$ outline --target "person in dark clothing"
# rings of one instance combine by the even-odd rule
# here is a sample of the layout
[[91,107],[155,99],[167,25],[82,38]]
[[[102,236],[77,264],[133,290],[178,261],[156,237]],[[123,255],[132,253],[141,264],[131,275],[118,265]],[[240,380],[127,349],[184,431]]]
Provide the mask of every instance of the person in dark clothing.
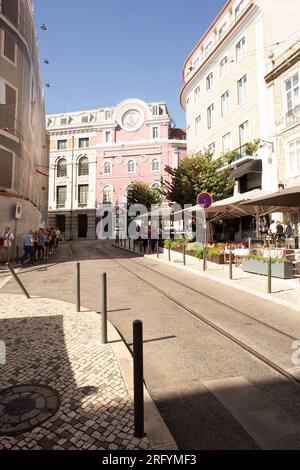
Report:
[[284,228],[282,224],[278,221],[277,220],[276,227],[276,235],[278,240],[281,241],[283,238],[284,232]]

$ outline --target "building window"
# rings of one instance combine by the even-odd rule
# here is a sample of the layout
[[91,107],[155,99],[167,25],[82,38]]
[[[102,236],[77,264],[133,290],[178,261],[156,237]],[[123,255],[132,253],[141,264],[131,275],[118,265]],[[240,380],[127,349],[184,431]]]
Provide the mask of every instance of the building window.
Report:
[[83,157],[79,160],[78,169],[78,175],[81,176],[85,176],[89,175],[89,161],[87,157]]
[[244,103],[248,98],[248,92],[247,79],[247,75],[244,75],[237,83],[237,89],[238,105],[240,105]]
[[198,115],[195,120],[195,137],[199,137],[200,136],[201,128],[201,115]]
[[158,126],[154,126],[153,128],[152,126],[152,139],[158,139],[159,137],[159,128]]
[[57,206],[60,207],[64,207],[66,203],[67,193],[67,186],[58,186],[57,189],[57,199],[56,197],[57,202]]
[[223,117],[229,114],[230,110],[229,101],[229,91],[227,90],[221,97],[221,117]]
[[110,161],[106,161],[104,164],[104,174],[111,174],[112,172],[112,165]]
[[67,163],[66,159],[60,159],[57,164],[57,176],[58,178],[62,177],[66,177],[67,175]]
[[111,187],[109,186],[105,186],[103,189],[103,203],[106,204],[111,204],[112,202],[112,197],[113,191]]
[[192,66],[193,69],[197,67],[200,61],[200,57],[198,55],[197,57],[193,59]]
[[105,121],[109,121],[111,118],[111,110],[105,110]]
[[105,143],[111,143],[112,141],[112,135],[111,131],[105,131]]
[[[16,129],[16,91],[8,85],[4,83],[0,80],[0,128],[5,130],[8,132],[15,133]],[[4,95],[2,98],[1,94],[2,84],[3,83],[3,87]]]
[[89,185],[79,185],[78,188],[78,201],[79,205],[83,205],[86,206],[88,205],[88,197]]
[[222,25],[219,30],[219,39],[221,39],[224,35],[227,29],[227,22],[225,21]]
[[157,158],[156,158],[152,160],[152,172],[159,172],[160,170],[160,160]]
[[211,72],[206,78],[206,88],[208,92],[212,87],[213,85],[213,72]]
[[226,57],[228,56],[224,57],[220,63],[220,78],[222,78],[228,71],[228,57]]
[[13,185],[13,161],[14,157],[13,153],[10,152],[2,148],[0,148],[0,189],[11,189]]
[[194,102],[197,103],[199,101],[200,97],[200,86],[197,86],[194,91]]
[[151,184],[151,189],[157,191],[159,191],[161,187],[161,184],[159,182],[155,182]]
[[67,148],[67,140],[58,140],[57,143],[57,150],[66,150]]
[[289,79],[285,82],[286,91],[287,107],[287,111],[290,111],[300,104],[299,93],[299,74],[298,72],[295,74]]
[[222,136],[222,150],[224,154],[230,150],[230,132]]
[[244,36],[237,44],[236,47],[236,59],[237,61],[243,56],[246,54],[246,40]]
[[159,115],[159,107],[157,105],[153,105],[155,106],[152,106],[152,115],[155,116]]
[[242,0],[235,9],[235,19],[239,19],[238,18],[241,14],[243,11],[245,7],[245,3],[244,0]]
[[89,121],[89,116],[82,116],[82,121],[81,119],[82,123],[88,123]]
[[289,176],[292,177],[300,174],[300,139],[298,139],[294,141],[288,144],[288,162]]
[[212,42],[211,40],[205,48],[205,56],[207,56],[212,46]]
[[15,64],[16,60],[16,43],[12,36],[8,33],[5,30],[4,35],[4,56],[8,59],[13,63]]
[[207,109],[207,124],[208,128],[211,128],[214,124],[214,111],[215,109],[214,104],[211,104]]
[[79,148],[88,148],[89,146],[89,138],[79,138]]
[[67,125],[67,118],[61,118],[60,121],[60,125],[63,126]]
[[2,0],[2,14],[7,18],[13,23],[17,25],[18,23],[18,0]]
[[215,142],[212,142],[212,143],[208,145],[208,149],[212,156],[215,154]]
[[239,136],[240,146],[242,146],[248,142],[249,142],[249,121],[247,120],[239,126]]
[[129,160],[127,164],[127,172],[130,173],[135,173],[136,169],[135,161],[133,160]]

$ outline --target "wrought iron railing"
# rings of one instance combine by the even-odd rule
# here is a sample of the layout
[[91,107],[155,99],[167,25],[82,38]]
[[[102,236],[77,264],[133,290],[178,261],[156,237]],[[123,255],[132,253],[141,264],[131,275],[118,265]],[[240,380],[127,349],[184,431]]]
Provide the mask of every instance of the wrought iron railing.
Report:
[[296,106],[291,110],[286,113],[286,125],[289,126],[295,123],[300,121],[300,105],[299,105],[297,106]]

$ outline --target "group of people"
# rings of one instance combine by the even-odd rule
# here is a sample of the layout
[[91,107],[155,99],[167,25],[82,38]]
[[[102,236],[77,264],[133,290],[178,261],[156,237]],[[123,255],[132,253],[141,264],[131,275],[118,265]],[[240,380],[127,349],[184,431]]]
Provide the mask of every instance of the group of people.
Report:
[[292,235],[292,227],[290,222],[285,222],[287,223],[283,224],[279,221],[276,222],[272,220],[269,229],[269,234],[271,237],[272,241],[282,241],[286,238],[290,238]]
[[24,253],[21,259],[21,266],[23,266],[27,257],[30,257],[31,263],[33,265],[37,264],[38,261],[46,260],[50,257],[48,256],[53,254],[58,245],[61,234],[60,230],[52,228],[44,229],[40,228],[39,231],[30,231],[23,237],[24,245]]
[[[24,253],[20,260],[22,267],[24,264],[26,259],[30,257],[31,264],[34,265],[39,261],[46,260],[53,254],[58,245],[61,238],[61,233],[59,229],[49,228],[44,229],[40,227],[39,231],[29,231],[23,238]],[[2,245],[6,251],[6,258],[9,263],[11,255],[13,247],[13,243],[16,237],[10,227],[6,227],[4,232],[0,236],[0,245]]]

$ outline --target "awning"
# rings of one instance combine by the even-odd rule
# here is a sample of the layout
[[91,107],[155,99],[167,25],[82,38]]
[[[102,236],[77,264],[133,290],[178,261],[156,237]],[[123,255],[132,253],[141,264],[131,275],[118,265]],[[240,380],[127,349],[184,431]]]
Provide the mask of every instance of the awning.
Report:
[[[284,190],[259,197],[253,200],[252,200],[250,204],[254,204],[258,206],[264,206],[283,207],[287,208],[288,207],[295,208],[300,206],[300,186],[296,186],[294,187],[288,188]],[[273,212],[281,212],[283,211],[278,209]]]
[[246,174],[251,173],[262,173],[262,160],[258,159],[260,160],[253,160],[242,165],[234,169],[230,172],[230,177],[237,179],[240,178]]

